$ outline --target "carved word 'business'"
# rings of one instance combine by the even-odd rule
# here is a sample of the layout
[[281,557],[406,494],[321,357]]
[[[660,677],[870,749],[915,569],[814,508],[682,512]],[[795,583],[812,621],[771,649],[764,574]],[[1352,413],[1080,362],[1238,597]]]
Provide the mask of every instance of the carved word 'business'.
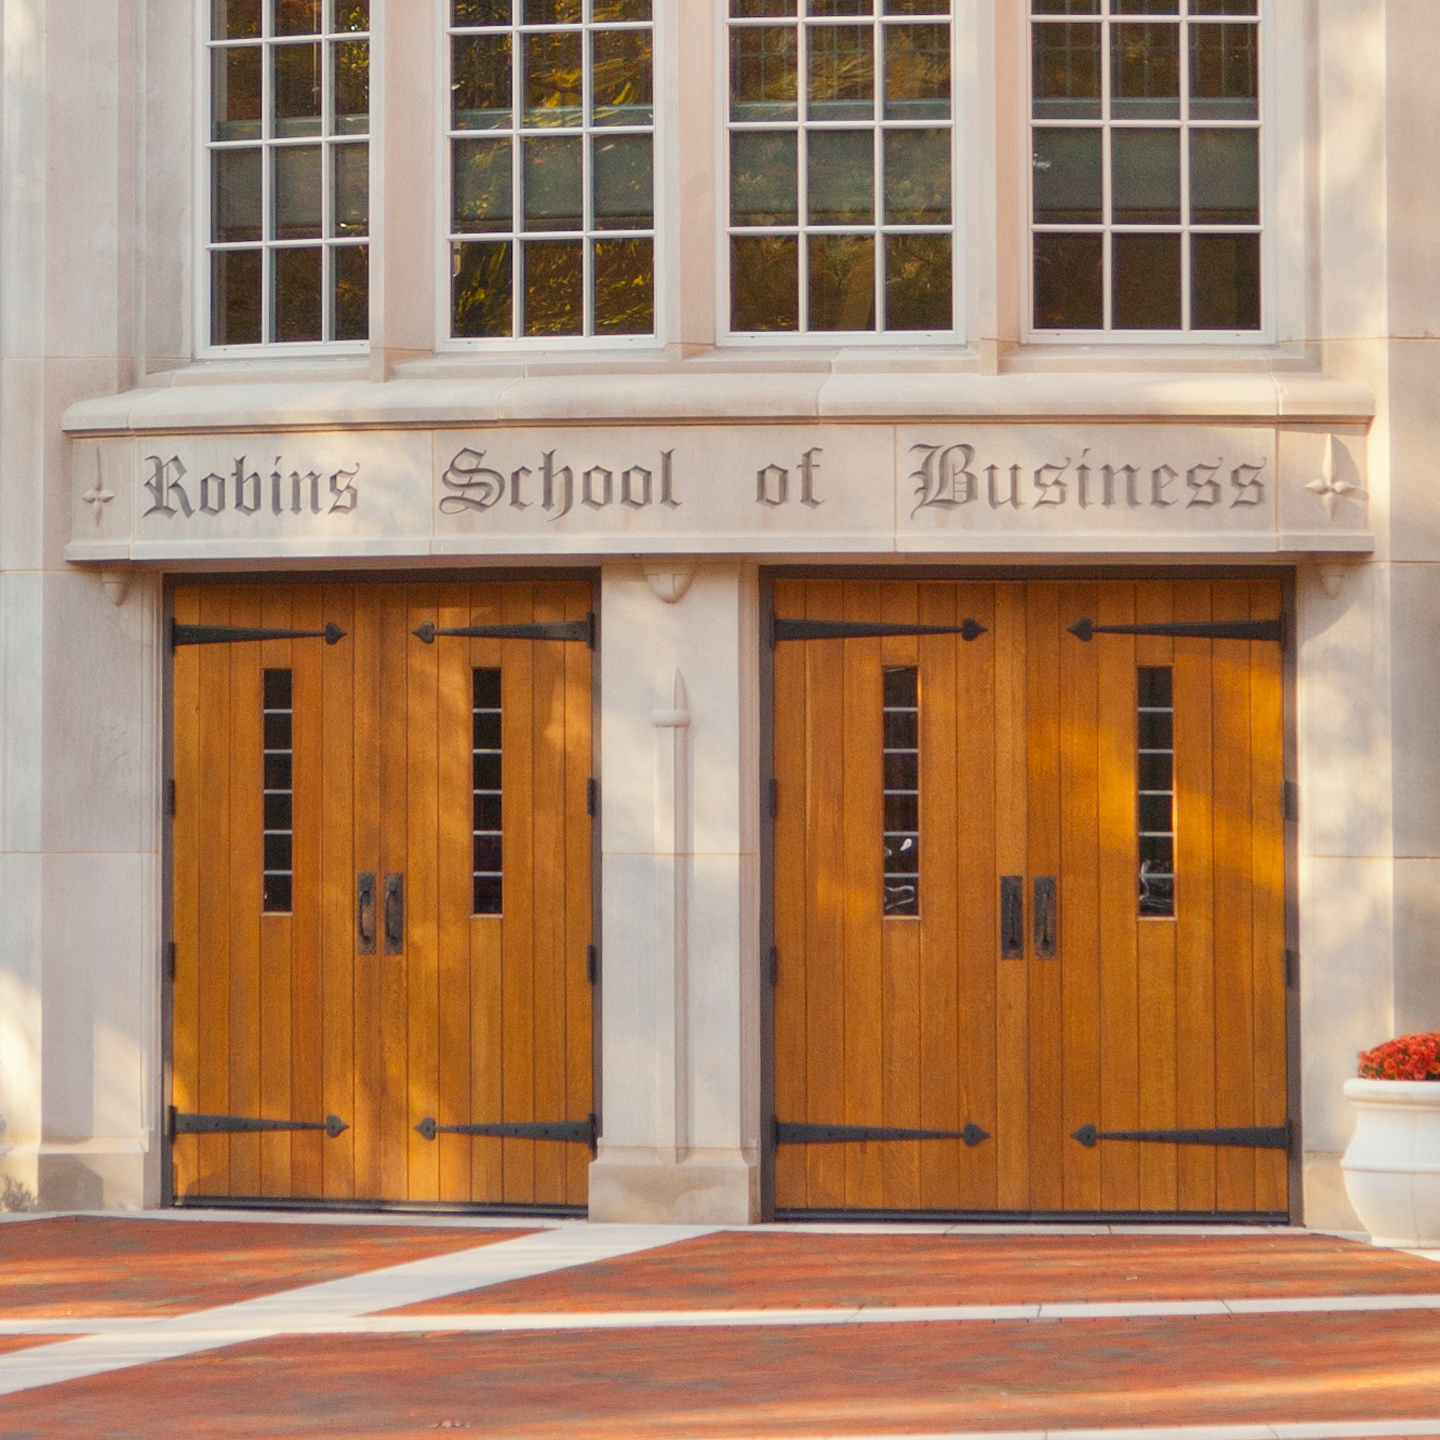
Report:
[[359,465],[325,474],[312,470],[286,469],[278,456],[263,477],[258,470],[248,470],[246,456],[237,457],[232,471],[226,474],[212,472],[195,481],[177,455],[167,459],[155,454],[145,457],[143,487],[152,500],[142,516],[190,517],[195,514],[220,515],[228,509],[251,516],[262,510],[267,494],[272,515],[309,513],[315,515],[349,514],[357,510]]
[[1179,504],[1185,510],[1260,506],[1265,501],[1264,462],[1230,464],[1222,458],[1189,466],[1183,472],[1166,463],[1155,467],[1091,462],[1088,451],[1031,469],[1020,465],[977,465],[975,447],[963,443],[947,445],[918,444],[909,448],[921,458],[913,475],[917,500],[912,516],[924,509],[952,510],[972,504],[998,510],[1030,507],[1058,507],[1074,502],[1079,508],[1167,508]]
[[537,474],[531,467],[519,466],[506,475],[484,464],[486,453],[466,447],[458,452],[441,477],[447,492],[438,503],[442,514],[488,511],[508,498],[508,506],[523,511],[538,503],[550,522],[569,514],[576,504],[599,511],[615,503],[633,509],[645,509],[653,503],[672,509],[682,504],[674,495],[673,451],[661,452],[658,477],[651,469],[635,464],[618,473],[597,464],[582,471],[578,478],[570,465],[556,465],[556,451],[542,453]]

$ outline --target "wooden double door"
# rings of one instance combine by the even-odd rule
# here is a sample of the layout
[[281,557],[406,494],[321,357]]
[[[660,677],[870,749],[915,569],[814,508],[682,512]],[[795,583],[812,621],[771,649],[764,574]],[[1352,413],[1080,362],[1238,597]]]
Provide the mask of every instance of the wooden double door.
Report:
[[172,1179],[177,1201],[224,1197],[584,1206],[593,1127],[591,940],[591,592],[587,583],[187,585],[173,593]]
[[785,580],[775,583],[774,710],[774,1195],[777,1211],[1172,1212],[1272,1215],[1287,1211],[1287,1025],[1281,588],[1278,581],[916,583]]

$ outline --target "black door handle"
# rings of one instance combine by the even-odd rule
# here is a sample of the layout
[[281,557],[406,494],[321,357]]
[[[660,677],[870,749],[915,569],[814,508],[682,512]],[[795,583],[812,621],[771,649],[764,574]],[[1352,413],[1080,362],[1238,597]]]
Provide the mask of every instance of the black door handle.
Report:
[[362,954],[374,954],[376,950],[376,875],[372,872],[360,872],[357,877],[357,951]]
[[1057,929],[1058,889],[1056,876],[1037,876],[1034,880],[1034,954],[1036,959],[1054,959],[1057,954]]
[[1000,877],[1000,946],[1002,959],[1024,958],[1023,876],[1008,875]]
[[389,873],[385,875],[384,901],[385,953],[389,955],[402,955],[404,948],[404,915],[403,874]]

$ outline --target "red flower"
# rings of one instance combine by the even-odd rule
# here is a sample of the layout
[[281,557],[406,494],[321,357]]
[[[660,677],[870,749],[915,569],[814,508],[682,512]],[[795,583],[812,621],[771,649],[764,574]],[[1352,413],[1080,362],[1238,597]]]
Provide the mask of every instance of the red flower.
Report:
[[1379,1079],[1440,1081],[1440,1032],[1399,1037],[1359,1055],[1359,1077]]

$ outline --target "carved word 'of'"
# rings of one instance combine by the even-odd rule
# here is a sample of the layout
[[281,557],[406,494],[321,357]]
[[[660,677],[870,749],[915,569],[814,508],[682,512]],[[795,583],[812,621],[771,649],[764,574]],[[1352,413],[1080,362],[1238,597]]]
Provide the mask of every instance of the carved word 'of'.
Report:
[[[770,464],[757,471],[757,503],[771,507],[778,507],[788,503],[790,492],[790,469]],[[824,502],[814,494],[815,477],[821,466],[817,458],[823,451],[821,447],[812,447],[801,456],[798,467],[800,480],[799,503],[815,509]]]
[[[513,470],[508,477],[483,464],[486,452],[466,448],[458,452],[441,477],[448,493],[439,500],[439,510],[445,514],[488,511],[508,495],[509,506],[523,511],[536,502],[524,497],[535,472],[524,465]],[[644,509],[656,501],[656,477],[650,469],[635,464],[619,473],[597,465],[582,472],[578,489],[581,506],[601,510],[616,502],[631,509]],[[555,465],[555,451],[542,453],[539,471],[539,504],[551,523],[570,513],[575,503],[577,487],[572,467]],[[661,453],[657,504],[667,508],[678,508],[681,502],[673,495],[673,450]]]
[[[1081,509],[1117,506],[1166,508],[1184,502],[1184,509],[1255,507],[1265,499],[1264,464],[1239,463],[1227,469],[1224,460],[1193,465],[1182,474],[1167,463],[1146,470],[1133,464],[1093,466],[1087,462],[1088,448],[1073,465],[1070,457],[1034,468],[1028,478],[1033,490],[1029,503],[1036,509],[1068,504],[1072,495]],[[917,501],[911,516],[924,508],[948,510],[985,501],[992,510],[1026,506],[1026,466],[975,466],[975,448],[967,444],[938,445],[916,444],[910,450],[922,457],[914,473]]]
[[190,517],[197,512],[217,516],[229,508],[247,516],[260,512],[268,489],[270,510],[273,515],[310,513],[314,515],[351,513],[357,508],[359,464],[324,475],[316,471],[284,470],[281,457],[277,457],[266,476],[246,469],[246,456],[237,457],[232,473],[224,475],[212,472],[186,488],[187,469],[177,456],[164,461],[158,454],[145,457],[148,474],[142,486],[151,495],[151,505],[143,514]]

